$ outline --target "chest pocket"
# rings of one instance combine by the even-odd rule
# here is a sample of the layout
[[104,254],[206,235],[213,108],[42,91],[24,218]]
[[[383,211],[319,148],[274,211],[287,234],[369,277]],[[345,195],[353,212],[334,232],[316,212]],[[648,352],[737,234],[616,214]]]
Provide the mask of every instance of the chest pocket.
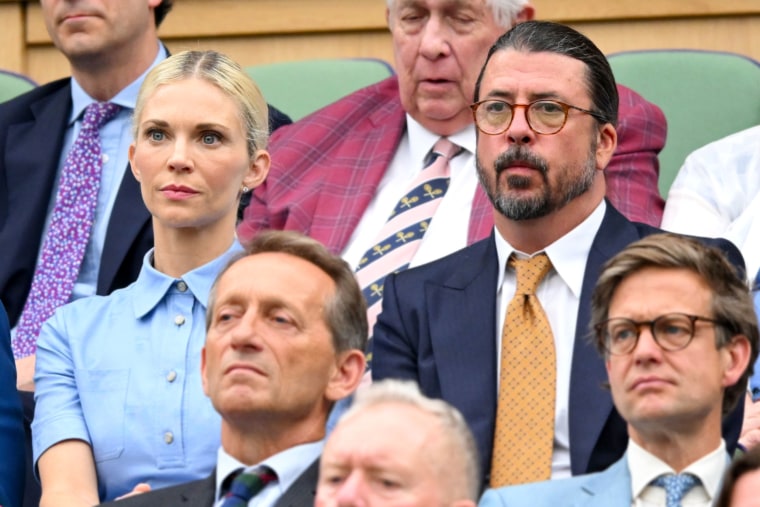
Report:
[[124,452],[125,418],[127,389],[129,382],[129,369],[103,369],[101,370],[76,370],[76,375],[83,415],[87,425],[91,441],[94,458],[96,462],[118,458]]

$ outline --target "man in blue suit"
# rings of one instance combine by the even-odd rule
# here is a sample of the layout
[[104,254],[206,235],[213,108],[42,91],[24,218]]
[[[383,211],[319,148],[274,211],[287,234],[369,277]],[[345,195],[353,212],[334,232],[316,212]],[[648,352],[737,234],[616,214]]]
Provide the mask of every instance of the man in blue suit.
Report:
[[[383,309],[374,330],[373,378],[409,378],[418,382],[426,396],[443,398],[462,412],[477,440],[485,483],[490,483],[498,394],[511,386],[501,383],[501,351],[502,335],[509,300],[514,296],[517,282],[514,269],[506,267],[511,256],[523,260],[545,252],[552,265],[535,292],[554,338],[555,372],[553,434],[549,439],[543,478],[557,478],[603,470],[624,455],[627,441],[626,425],[614,409],[610,396],[600,388],[606,378],[604,364],[587,341],[591,291],[604,263],[627,245],[659,230],[626,220],[605,198],[604,170],[615,148],[618,98],[613,75],[604,55],[590,40],[569,27],[547,22],[530,21],[516,25],[492,46],[476,86],[474,114],[478,130],[477,163],[480,180],[494,207],[495,230],[489,238],[435,262],[387,278],[384,290]],[[727,425],[726,442],[733,449],[741,426],[741,410]],[[716,241],[731,257],[734,264],[743,269],[742,257],[731,243]],[[528,384],[548,371],[527,369]]]
[[650,236],[632,244],[617,255],[604,267],[592,297],[592,320],[595,324],[595,346],[604,358],[614,405],[627,422],[630,438],[625,456],[603,472],[561,480],[488,490],[479,503],[483,507],[576,505],[606,507],[638,505],[672,506],[681,504],[710,506],[717,498],[722,477],[730,460],[720,430],[722,417],[729,413],[743,396],[758,352],[758,326],[746,285],[720,251],[690,238],[666,234]]

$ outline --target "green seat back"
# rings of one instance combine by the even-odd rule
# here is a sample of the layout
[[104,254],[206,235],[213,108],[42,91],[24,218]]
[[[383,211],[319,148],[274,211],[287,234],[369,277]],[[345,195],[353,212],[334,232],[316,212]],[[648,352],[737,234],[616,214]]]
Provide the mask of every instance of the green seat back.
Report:
[[0,103],[11,99],[35,87],[37,85],[32,80],[22,75],[11,72],[10,71],[0,70]]
[[694,50],[646,50],[611,54],[608,58],[617,82],[632,89],[660,107],[666,116],[668,124],[666,144],[659,157],[660,165],[659,187],[661,194],[665,197],[678,171],[689,153],[708,143],[740,130],[760,124],[760,63],[741,55],[722,52]]
[[282,62],[247,67],[246,70],[260,88],[264,96],[269,103],[287,114],[295,121],[357,90],[386,78],[394,74],[392,67],[387,62],[377,59],[318,59],[298,61]]

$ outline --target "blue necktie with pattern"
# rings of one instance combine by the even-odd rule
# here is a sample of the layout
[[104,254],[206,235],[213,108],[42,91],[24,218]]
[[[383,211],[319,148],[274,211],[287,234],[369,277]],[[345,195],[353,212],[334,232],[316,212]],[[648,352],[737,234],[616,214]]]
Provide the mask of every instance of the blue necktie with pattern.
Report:
[[681,507],[683,498],[690,490],[701,482],[696,476],[687,473],[675,475],[671,474],[661,476],[652,481],[653,485],[664,488],[666,493],[666,507]]
[[263,466],[246,471],[239,471],[231,484],[230,489],[225,496],[221,507],[244,507],[248,505],[249,500],[257,494],[268,484],[277,478],[276,474],[268,467]]

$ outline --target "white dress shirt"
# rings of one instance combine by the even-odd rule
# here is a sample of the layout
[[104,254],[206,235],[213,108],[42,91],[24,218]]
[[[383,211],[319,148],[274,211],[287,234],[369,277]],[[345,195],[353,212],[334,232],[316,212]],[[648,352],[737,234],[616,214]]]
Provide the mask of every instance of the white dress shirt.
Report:
[[[437,259],[467,246],[467,237],[472,204],[478,183],[474,157],[476,142],[474,125],[468,125],[465,129],[452,135],[448,139],[466,150],[450,160],[450,181],[448,189],[437,208],[434,216],[409,267],[414,267]],[[424,166],[424,162],[429,152],[441,136],[428,131],[407,114],[407,128],[392,160],[380,182],[374,197],[365,211],[342,254],[343,259],[354,269],[366,251],[378,241],[377,235],[387,221],[394,208]]]
[[215,507],[219,507],[223,501],[220,497],[222,483],[229,475],[240,468],[252,469],[265,465],[275,472],[277,479],[269,483],[247,503],[249,507],[273,507],[280,498],[312,463],[321,455],[324,445],[324,439],[316,442],[299,445],[285,450],[272,456],[253,466],[246,466],[230,455],[220,446],[218,453],[216,472],[216,478]]
[[731,135],[702,147],[688,156],[669,192],[661,228],[674,232],[711,237],[725,237],[734,243],[743,254],[750,278],[754,279],[760,268],[760,195],[760,125]]
[[[664,462],[629,439],[627,454],[628,464],[631,475],[632,496],[633,500],[632,505],[636,507],[666,507],[666,493],[664,488],[649,485],[651,482],[661,475],[678,473]],[[727,467],[728,459],[725,443],[721,440],[719,447],[688,466],[681,473],[690,473],[699,478],[701,482],[686,493],[682,501],[683,507],[711,507],[717,495],[723,475]]]
[[[606,204],[603,199],[595,210],[578,226],[543,250],[552,262],[552,268],[539,285],[536,294],[548,318],[555,344],[557,369],[554,447],[552,461],[552,479],[571,477],[569,442],[569,386],[578,310],[586,265],[592,243],[604,218]],[[498,322],[496,339],[497,351],[501,350],[502,331],[509,302],[514,296],[516,288],[515,270],[507,269],[507,262],[512,252],[519,258],[526,258],[541,252],[527,253],[516,251],[497,231],[495,235],[498,260],[501,268],[497,285],[497,296]],[[497,357],[497,371],[500,372],[500,353]]]

